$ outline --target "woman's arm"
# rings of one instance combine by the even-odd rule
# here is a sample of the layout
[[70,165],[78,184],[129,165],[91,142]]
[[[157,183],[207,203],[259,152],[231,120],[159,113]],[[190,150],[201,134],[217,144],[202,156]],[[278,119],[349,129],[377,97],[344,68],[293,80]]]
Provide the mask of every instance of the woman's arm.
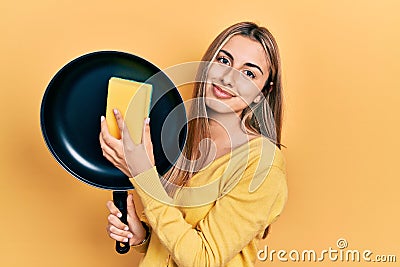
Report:
[[[275,166],[270,167],[267,177],[253,193],[248,192],[256,168],[254,164],[247,168],[239,183],[228,193],[218,200],[205,218],[200,221],[195,227],[185,221],[179,209],[154,198],[155,194],[150,193],[150,195],[143,190],[141,184],[150,182],[152,187],[156,186],[159,178],[155,168],[146,171],[130,179],[143,203],[146,216],[153,231],[170,253],[176,263],[180,266],[223,266],[243,249],[258,234],[274,221],[281,212],[286,201],[287,193],[285,174],[281,169]],[[156,192],[159,190],[153,187],[152,192]]]
[[[185,221],[180,210],[165,203],[171,203],[171,199],[166,193],[159,179],[154,163],[150,138],[150,130],[148,124],[144,125],[143,138],[143,144],[135,145],[131,142],[127,129],[123,127],[123,119],[117,111],[116,118],[122,132],[124,147],[124,156],[130,172],[134,178],[130,179],[142,201],[145,208],[144,211],[153,233],[157,234],[160,240],[169,251],[176,263],[181,266],[219,266],[224,265],[244,248],[256,235],[264,230],[281,212],[286,201],[287,193],[285,174],[281,165],[271,166],[262,159],[260,163],[255,161],[245,168],[244,174],[234,188],[217,201],[206,217],[199,222],[195,227]],[[262,181],[256,190],[250,190],[252,180]],[[259,166],[263,166],[266,170],[259,171]],[[241,175],[243,172],[238,172],[233,175]],[[239,177],[230,177],[235,181]]]

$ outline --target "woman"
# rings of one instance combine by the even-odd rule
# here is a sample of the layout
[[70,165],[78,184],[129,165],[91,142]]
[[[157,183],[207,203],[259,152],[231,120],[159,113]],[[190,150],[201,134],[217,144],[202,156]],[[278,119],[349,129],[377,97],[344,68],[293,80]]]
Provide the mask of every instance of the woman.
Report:
[[129,176],[144,206],[144,212],[140,219],[137,215],[132,196],[128,195],[128,226],[119,221],[120,213],[110,200],[107,204],[110,212],[107,229],[109,236],[118,241],[127,242],[139,252],[146,252],[140,266],[253,266],[256,259],[258,240],[266,237],[270,225],[282,211],[287,199],[287,190],[284,159],[280,149],[282,114],[282,96],[280,58],[276,42],[268,30],[253,23],[243,22],[231,26],[218,35],[204,55],[195,85],[193,102],[191,106],[187,140],[181,156],[175,165],[167,174],[160,178],[154,166],[148,120],[145,121],[142,144],[134,145],[124,124],[122,116],[115,109],[115,115],[123,137],[120,141],[109,135],[103,116],[100,140],[104,156],[122,171]]

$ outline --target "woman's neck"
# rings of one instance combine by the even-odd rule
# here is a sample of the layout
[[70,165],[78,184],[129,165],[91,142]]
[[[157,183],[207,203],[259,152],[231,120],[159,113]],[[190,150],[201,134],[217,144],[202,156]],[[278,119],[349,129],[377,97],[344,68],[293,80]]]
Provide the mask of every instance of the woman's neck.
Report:
[[244,132],[241,126],[241,120],[238,114],[234,113],[219,113],[209,109],[207,112],[209,119],[210,130],[211,138],[214,141],[217,148],[224,149],[224,150],[229,148],[231,149],[243,144],[249,140],[249,136]]

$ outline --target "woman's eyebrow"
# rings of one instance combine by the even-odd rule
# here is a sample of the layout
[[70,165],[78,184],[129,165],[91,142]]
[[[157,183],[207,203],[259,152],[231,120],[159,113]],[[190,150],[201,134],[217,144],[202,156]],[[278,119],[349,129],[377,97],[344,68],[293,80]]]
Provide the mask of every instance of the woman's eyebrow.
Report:
[[256,68],[260,71],[262,75],[264,74],[260,67],[252,63],[246,63],[244,64],[250,67]]
[[[260,67],[258,65],[251,63],[245,63],[244,65],[251,67],[256,68],[262,73],[262,75],[264,74]],[[233,56],[228,52],[225,50],[222,49],[219,51],[227,55],[231,60],[234,60]]]
[[221,49],[220,52],[222,52],[227,55],[227,56],[233,60],[234,59],[232,55],[228,52],[225,50]]

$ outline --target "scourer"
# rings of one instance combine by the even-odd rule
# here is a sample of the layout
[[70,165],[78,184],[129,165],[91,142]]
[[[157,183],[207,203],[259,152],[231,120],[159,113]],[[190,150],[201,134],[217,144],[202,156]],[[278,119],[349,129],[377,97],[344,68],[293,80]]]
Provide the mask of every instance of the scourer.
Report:
[[110,134],[119,139],[121,138],[120,132],[113,111],[114,107],[118,109],[122,115],[128,128],[131,138],[135,144],[141,144],[144,119],[148,117],[149,113],[152,90],[152,86],[153,85],[115,77],[111,77],[109,81],[108,88],[106,118]]

